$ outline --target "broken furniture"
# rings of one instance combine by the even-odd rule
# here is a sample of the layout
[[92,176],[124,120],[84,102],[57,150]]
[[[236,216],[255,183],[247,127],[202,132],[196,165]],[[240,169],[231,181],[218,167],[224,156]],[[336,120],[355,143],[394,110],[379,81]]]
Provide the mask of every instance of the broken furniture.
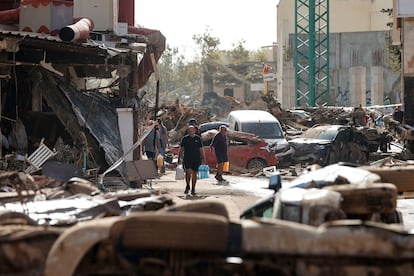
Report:
[[149,160],[141,160],[127,161],[126,163],[126,167],[128,175],[128,180],[131,181],[138,183],[138,184],[144,181],[146,181],[149,186],[149,188],[152,188],[152,180],[154,179],[158,176],[157,169],[153,160],[147,159]]
[[25,160],[29,163],[29,166],[25,169],[25,173],[29,173],[29,174],[37,171],[41,169],[43,164],[49,159],[54,156],[58,152],[53,151],[47,147],[48,146],[44,144],[44,138],[41,139],[39,147]]

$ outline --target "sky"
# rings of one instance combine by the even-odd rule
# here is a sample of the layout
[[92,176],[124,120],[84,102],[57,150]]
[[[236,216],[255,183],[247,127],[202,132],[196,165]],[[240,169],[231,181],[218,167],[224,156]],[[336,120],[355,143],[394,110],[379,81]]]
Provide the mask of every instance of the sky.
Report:
[[196,45],[192,39],[193,35],[203,35],[207,28],[212,36],[220,39],[219,50],[233,49],[233,44],[238,44],[242,39],[245,40],[244,47],[249,50],[257,50],[264,46],[271,46],[273,42],[276,42],[276,7],[279,0],[259,0],[255,1],[239,0],[211,0],[207,1],[193,0],[135,0],[135,22],[141,26],[146,28],[159,30],[166,37],[167,43],[170,47],[177,47],[186,56],[193,56],[195,53]]

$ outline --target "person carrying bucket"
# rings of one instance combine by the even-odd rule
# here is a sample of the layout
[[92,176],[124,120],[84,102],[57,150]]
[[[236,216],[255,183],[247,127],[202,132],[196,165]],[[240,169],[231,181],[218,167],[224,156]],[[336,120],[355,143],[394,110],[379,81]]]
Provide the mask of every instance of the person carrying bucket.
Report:
[[215,156],[216,154],[217,166],[217,173],[214,177],[220,182],[227,181],[222,177],[225,162],[228,162],[227,150],[228,144],[227,132],[227,128],[224,124],[219,127],[219,132],[215,135],[210,145],[211,149],[211,155],[213,152],[212,148],[214,148]]

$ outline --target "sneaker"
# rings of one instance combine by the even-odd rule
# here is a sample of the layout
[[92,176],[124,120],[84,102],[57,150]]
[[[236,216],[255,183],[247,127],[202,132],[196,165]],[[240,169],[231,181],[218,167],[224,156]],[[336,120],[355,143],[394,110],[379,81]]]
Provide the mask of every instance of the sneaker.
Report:
[[184,194],[188,194],[188,193],[190,189],[189,185],[188,187],[187,185],[184,192]]
[[196,194],[195,190],[192,190],[191,193],[191,195],[196,195]]
[[220,184],[223,185],[229,185],[230,182],[229,181],[222,179],[224,180],[220,181]]
[[217,174],[216,173],[215,178],[216,180],[220,181],[221,180],[221,176]]

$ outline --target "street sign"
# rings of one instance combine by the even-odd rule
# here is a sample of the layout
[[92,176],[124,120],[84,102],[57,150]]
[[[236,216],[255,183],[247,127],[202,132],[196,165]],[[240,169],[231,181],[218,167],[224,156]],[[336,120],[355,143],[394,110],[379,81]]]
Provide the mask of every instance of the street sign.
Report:
[[264,74],[263,76],[263,80],[266,81],[270,81],[275,79],[275,74],[271,73],[267,73],[269,74]]

